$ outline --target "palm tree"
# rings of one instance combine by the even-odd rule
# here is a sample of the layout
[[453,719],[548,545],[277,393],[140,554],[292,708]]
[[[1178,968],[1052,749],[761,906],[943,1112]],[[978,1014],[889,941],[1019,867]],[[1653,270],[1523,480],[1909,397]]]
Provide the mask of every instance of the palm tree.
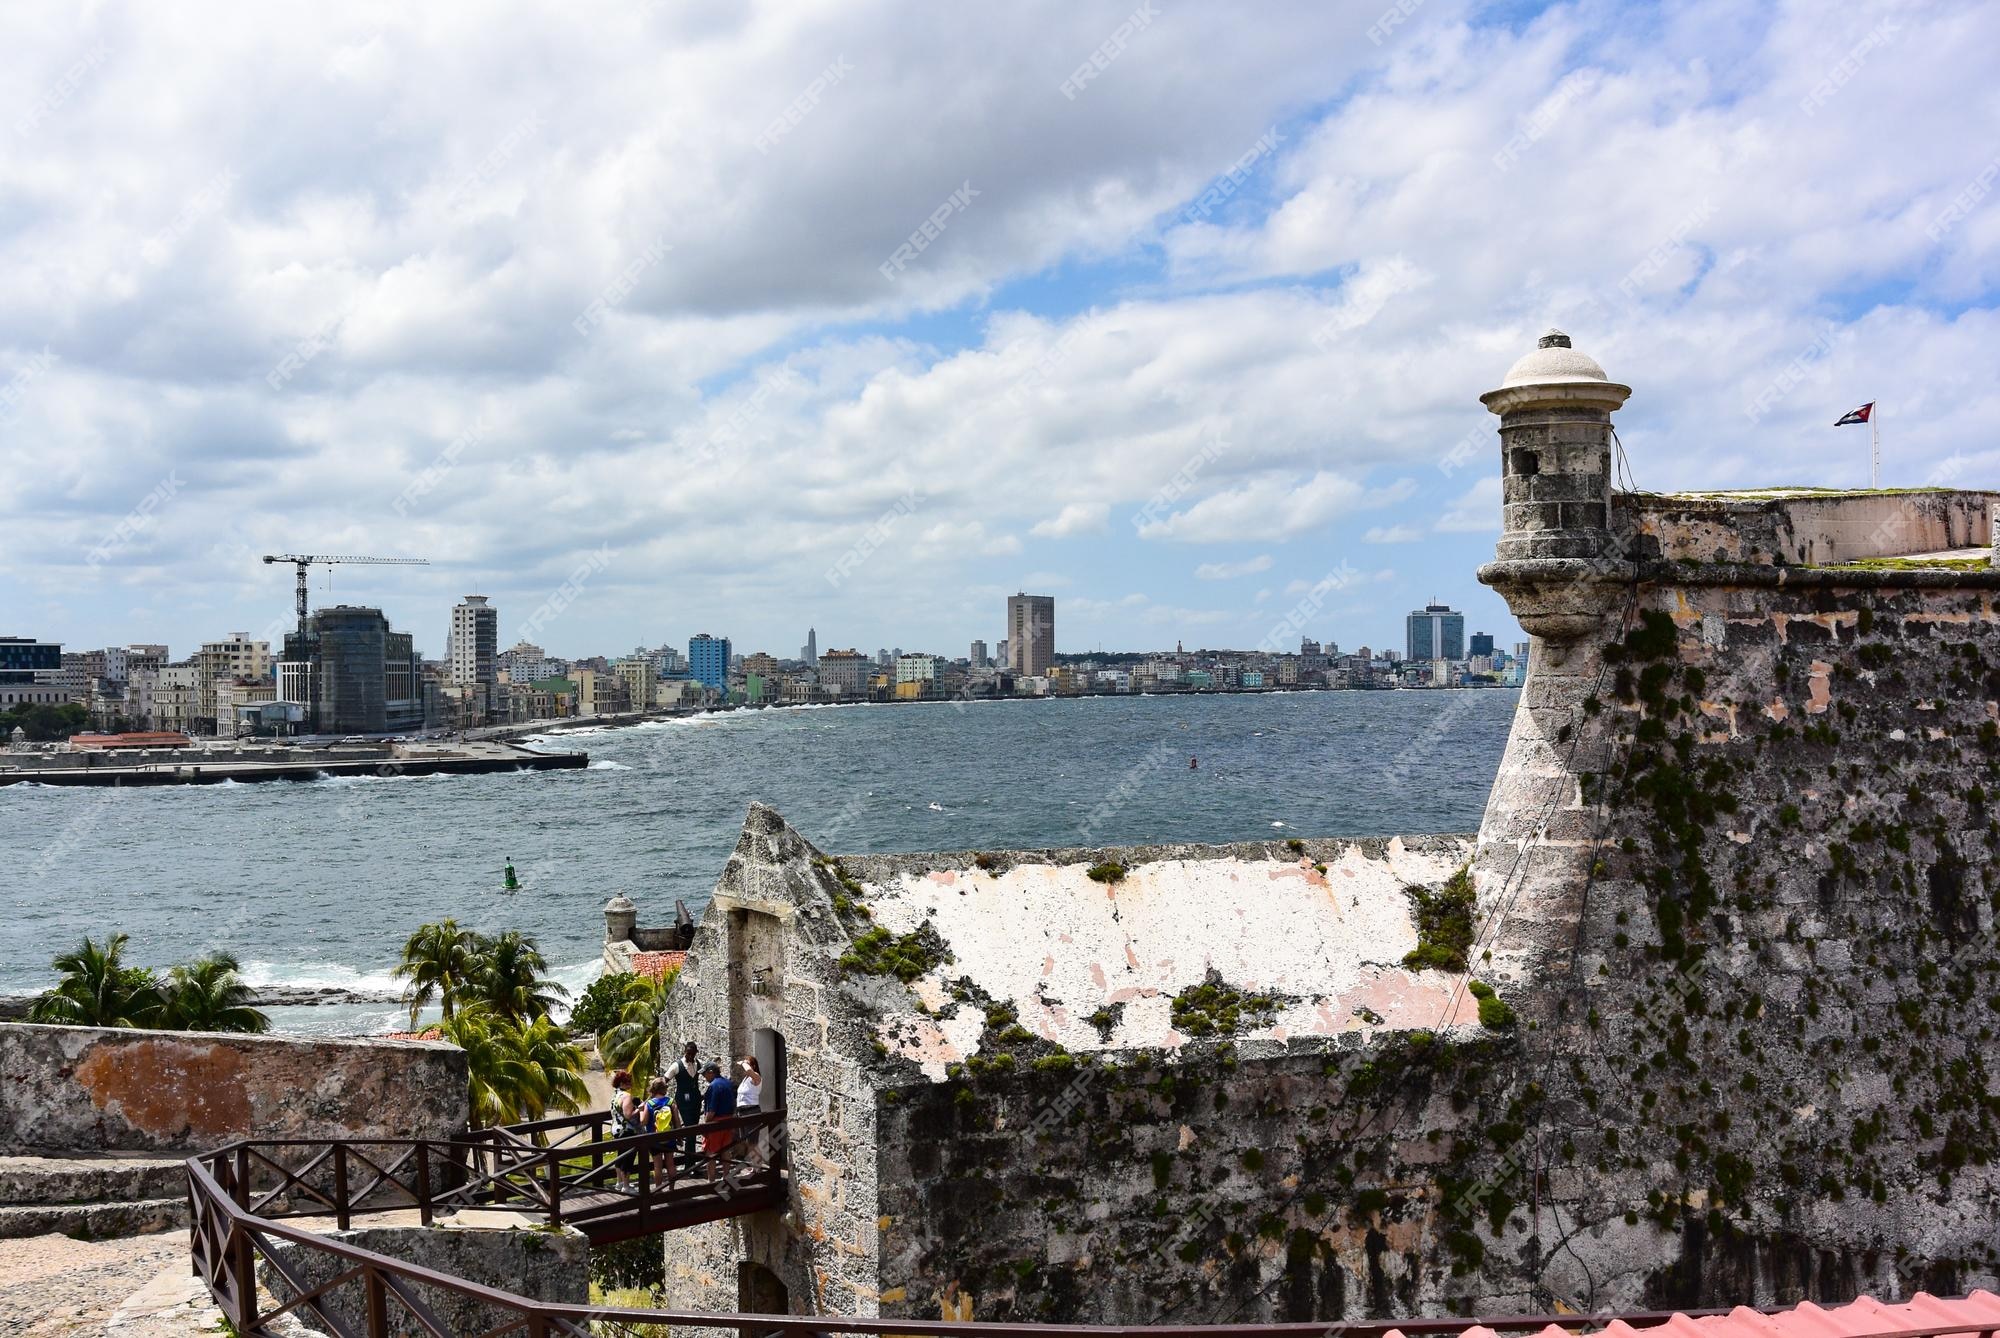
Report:
[[225,951],[216,951],[185,965],[173,966],[161,990],[164,1006],[160,1025],[169,1029],[222,1032],[259,1033],[268,1031],[271,1023],[265,1014],[252,1006],[254,993],[241,977],[239,959]]
[[101,946],[86,936],[77,948],[53,958],[52,965],[62,976],[57,985],[37,998],[30,1011],[30,1021],[71,1025],[142,1028],[155,1026],[163,1007],[160,992],[151,970],[126,966],[121,958],[129,936],[117,932]]
[[588,1096],[583,1080],[584,1057],[559,1026],[541,1016],[522,1027],[502,1017],[480,1002],[468,1002],[440,1027],[443,1036],[466,1052],[468,1062],[471,1109],[475,1125],[494,1125],[539,1118],[553,1110],[568,1112],[579,1109]]
[[503,1018],[518,1025],[549,1014],[559,1001],[569,997],[566,988],[546,979],[548,965],[534,938],[510,929],[485,942],[467,992]]
[[415,1030],[420,1011],[434,999],[440,1000],[445,1021],[451,1021],[461,992],[466,989],[477,972],[482,940],[475,932],[458,927],[454,918],[423,925],[406,941],[401,962],[391,974],[406,980],[405,999],[410,1007],[410,1027]]
[[528,1119],[540,1119],[553,1112],[572,1113],[582,1108],[589,1096],[584,1080],[585,1059],[582,1050],[571,1041],[566,1031],[544,1015],[513,1028],[513,1038],[519,1057],[540,1074],[539,1099],[530,1107],[523,1105],[522,1116]]
[[631,1071],[635,1091],[643,1091],[647,1082],[659,1069],[659,1043],[660,1029],[669,989],[677,973],[670,970],[659,979],[637,974],[627,976],[622,1003],[615,1024],[599,1037],[599,1049],[607,1068],[622,1068]]
[[442,1036],[464,1050],[468,1063],[470,1113],[474,1127],[505,1124],[518,1119],[520,1110],[540,1099],[537,1074],[519,1054],[508,1033],[509,1027],[476,1003],[445,1019],[440,1028]]

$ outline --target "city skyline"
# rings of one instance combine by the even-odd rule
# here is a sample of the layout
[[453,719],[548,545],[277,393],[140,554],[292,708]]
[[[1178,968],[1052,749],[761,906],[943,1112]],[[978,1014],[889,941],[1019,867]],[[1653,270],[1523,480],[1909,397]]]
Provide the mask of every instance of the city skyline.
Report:
[[[424,640],[466,589],[541,621],[537,642],[572,655],[713,628],[780,654],[810,625],[860,644],[997,641],[989,608],[1016,588],[1056,594],[1072,646],[1252,645],[1333,571],[1348,571],[1313,634],[1395,645],[1405,612],[1435,593],[1507,643],[1518,635],[1497,599],[1468,579],[1494,542],[1500,472],[1492,425],[1462,390],[1550,324],[1653,380],[1620,421],[1634,484],[1649,489],[1868,480],[1868,442],[1830,425],[1851,404],[1879,399],[1885,484],[1947,482],[2000,464],[1986,433],[2000,390],[1949,370],[1979,364],[1996,325],[1989,145],[1930,133],[1994,101],[1978,51],[2000,45],[2000,15],[1966,4],[1757,11],[1717,25],[1677,10],[1430,4],[1377,17],[1338,8],[1160,12],[1086,85],[1063,85],[1128,13],[1050,6],[1035,14],[746,11],[710,22],[656,6],[581,28],[553,12],[507,23],[352,8],[223,43],[195,13],[62,11],[10,19],[0,61],[17,93],[0,184],[27,202],[0,236],[11,307],[0,327],[0,438],[28,467],[0,500],[0,625],[74,645],[189,640],[264,628],[286,612],[284,583],[259,555],[307,550],[427,557],[424,569],[315,571],[313,604],[368,604]],[[921,112],[931,127],[888,167],[879,149]],[[499,85],[466,71],[519,64],[537,76]]]

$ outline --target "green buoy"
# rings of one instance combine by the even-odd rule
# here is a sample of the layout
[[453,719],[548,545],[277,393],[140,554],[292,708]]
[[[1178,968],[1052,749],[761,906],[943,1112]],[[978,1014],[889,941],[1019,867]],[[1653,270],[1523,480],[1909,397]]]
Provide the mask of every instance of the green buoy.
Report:
[[520,886],[515,869],[510,858],[505,867],[505,880],[504,891],[513,892],[520,890]]

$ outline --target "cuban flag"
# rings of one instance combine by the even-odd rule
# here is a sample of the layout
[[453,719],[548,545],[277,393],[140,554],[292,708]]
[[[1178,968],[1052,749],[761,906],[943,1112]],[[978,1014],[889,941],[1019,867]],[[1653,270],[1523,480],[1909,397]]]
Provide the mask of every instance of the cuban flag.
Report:
[[1835,426],[1855,424],[1865,424],[1870,421],[1874,404],[1872,400],[1846,413],[1836,421]]

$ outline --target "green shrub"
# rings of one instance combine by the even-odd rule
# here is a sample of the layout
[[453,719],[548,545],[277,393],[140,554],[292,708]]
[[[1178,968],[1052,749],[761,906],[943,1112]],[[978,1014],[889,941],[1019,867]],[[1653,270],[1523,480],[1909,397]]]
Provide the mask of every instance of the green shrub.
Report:
[[1123,880],[1129,870],[1123,864],[1115,862],[1103,862],[1091,866],[1087,871],[1087,875],[1091,880],[1107,884],[1115,884]]

